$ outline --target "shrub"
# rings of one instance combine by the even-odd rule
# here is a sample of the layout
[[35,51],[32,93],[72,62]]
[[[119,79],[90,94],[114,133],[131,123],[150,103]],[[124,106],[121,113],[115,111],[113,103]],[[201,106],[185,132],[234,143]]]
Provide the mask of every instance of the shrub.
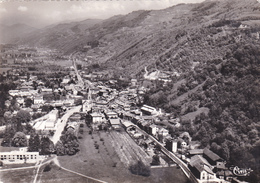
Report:
[[150,176],[151,171],[149,166],[146,166],[143,162],[139,160],[137,163],[130,166],[129,169],[132,174],[140,175],[145,176]]
[[49,163],[48,165],[47,165],[44,167],[43,172],[47,172],[51,170],[51,167]]

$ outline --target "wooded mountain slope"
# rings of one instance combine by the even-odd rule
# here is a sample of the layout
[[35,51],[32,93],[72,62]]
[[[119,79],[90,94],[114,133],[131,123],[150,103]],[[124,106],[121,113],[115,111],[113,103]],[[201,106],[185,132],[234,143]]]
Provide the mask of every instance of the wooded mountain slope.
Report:
[[59,49],[66,54],[80,51],[83,56],[94,55],[96,59],[102,68],[126,77],[133,76],[142,78],[145,66],[150,71],[157,69],[172,72],[177,71],[182,76],[172,77],[173,81],[164,86],[158,81],[154,82],[149,93],[145,97],[145,103],[162,108],[178,117],[182,118],[183,129],[170,129],[175,133],[182,131],[188,131],[193,139],[201,141],[203,147],[208,146],[231,164],[238,165],[242,167],[250,167],[255,170],[250,179],[259,181],[260,140],[259,136],[260,124],[260,51],[260,41],[259,37],[260,29],[260,3],[255,0],[222,0],[218,1],[207,1],[197,4],[182,4],[162,10],[152,11],[138,11],[125,15],[115,16],[106,20],[94,22],[82,30],[78,26],[71,28],[58,28],[64,25],[58,25],[42,31],[46,33],[41,36],[36,32],[20,42],[32,45],[45,46]]

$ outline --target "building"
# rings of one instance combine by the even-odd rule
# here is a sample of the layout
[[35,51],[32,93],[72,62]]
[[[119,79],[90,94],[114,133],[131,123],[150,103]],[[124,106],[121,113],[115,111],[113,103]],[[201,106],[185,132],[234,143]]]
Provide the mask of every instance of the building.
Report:
[[106,112],[106,115],[108,119],[113,118],[118,118],[118,114],[116,112],[110,111],[112,112]]
[[165,145],[166,149],[168,149],[170,151],[175,153],[176,151],[177,153],[177,141],[176,140],[168,139],[166,141],[166,147]]
[[27,148],[20,148],[19,151],[16,150],[8,152],[0,152],[0,156],[1,160],[4,164],[14,164],[31,163],[36,163],[40,160],[44,159],[44,156],[40,156],[39,153],[40,152],[27,152]]
[[116,129],[120,129],[121,128],[121,124],[120,119],[116,118],[113,119],[112,117],[110,120],[109,118],[110,125],[111,123],[112,128]]
[[224,160],[221,158],[216,154],[210,150],[206,148],[205,148],[203,152],[203,157],[212,165],[216,166],[217,164],[217,162],[221,162]]
[[141,111],[145,114],[150,115],[156,115],[157,114],[157,110],[153,107],[147,105],[143,105],[143,107],[141,107]]
[[163,135],[161,136],[166,137],[169,133],[169,131],[167,130],[168,129],[162,128],[158,130],[158,135]]
[[66,128],[67,131],[71,131],[75,136],[78,136],[79,124],[78,122],[68,122]]
[[149,134],[153,135],[154,137],[156,135],[159,129],[155,124],[151,124],[153,125],[150,125],[149,130]]
[[213,167],[210,164],[206,159],[199,155],[194,155],[196,156],[191,157],[190,164],[189,162],[189,167],[192,172],[196,178],[197,178],[201,181],[206,180],[204,181],[209,181],[215,179],[216,179],[216,174],[212,171]]
[[58,118],[58,110],[53,110],[48,114],[48,118],[45,122],[45,129],[48,130],[54,130],[54,128]]
[[131,79],[131,86],[136,86],[137,84],[137,79]]
[[12,96],[18,96],[20,92],[18,91],[20,90],[9,90],[9,94]]
[[40,89],[40,92],[43,94],[48,94],[52,93],[52,89],[48,88],[44,88]]
[[102,114],[100,113],[95,112],[91,114],[92,122],[93,123],[100,123],[104,121],[104,118]]
[[191,156],[199,155],[203,155],[203,151],[205,150],[202,149],[192,149],[188,151],[188,156],[192,157]]
[[43,104],[44,103],[43,96],[35,96],[34,99],[34,104]]

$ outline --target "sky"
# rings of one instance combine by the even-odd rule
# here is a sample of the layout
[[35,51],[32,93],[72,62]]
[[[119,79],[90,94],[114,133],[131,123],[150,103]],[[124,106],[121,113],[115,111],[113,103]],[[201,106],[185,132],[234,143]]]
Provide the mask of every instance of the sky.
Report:
[[63,1],[65,0],[57,1],[59,0],[45,1],[41,0],[37,1],[32,1],[24,1],[0,2],[0,24],[13,25],[11,24],[23,23],[37,28],[41,28],[52,24],[56,24],[61,22],[78,21],[88,19],[105,19],[115,15],[122,14],[127,14],[133,11],[140,10],[152,10],[163,9],[177,4],[184,3],[196,3],[204,1],[202,0],[85,0]]

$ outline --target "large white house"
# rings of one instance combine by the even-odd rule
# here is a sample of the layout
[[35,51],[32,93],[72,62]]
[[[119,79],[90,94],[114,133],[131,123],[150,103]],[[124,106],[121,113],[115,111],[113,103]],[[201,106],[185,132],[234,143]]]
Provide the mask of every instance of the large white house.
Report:
[[91,114],[92,120],[93,123],[97,123],[104,122],[104,116],[100,113],[95,112]]

